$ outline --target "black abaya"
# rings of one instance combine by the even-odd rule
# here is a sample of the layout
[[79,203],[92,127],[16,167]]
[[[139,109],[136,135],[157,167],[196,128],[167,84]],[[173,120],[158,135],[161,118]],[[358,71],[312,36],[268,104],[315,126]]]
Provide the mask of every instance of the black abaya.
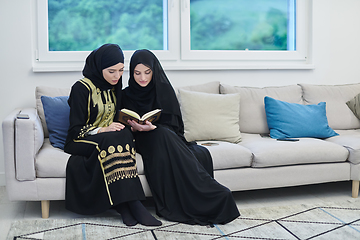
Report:
[[66,190],[65,199],[67,209],[80,214],[97,214],[125,202],[140,200],[144,200],[145,196],[137,173],[135,157],[135,144],[132,134],[128,128],[118,131],[98,133],[99,128],[110,126],[113,122],[116,111],[121,105],[121,92],[122,86],[121,77],[116,85],[111,84],[103,77],[103,70],[116,64],[124,62],[124,56],[119,46],[114,44],[106,44],[91,52],[87,58],[83,73],[85,78],[76,82],[72,87],[68,102],[70,107],[70,124],[64,150],[71,155],[67,163],[66,176]]
[[136,134],[136,147],[138,151],[142,156],[147,180],[151,189],[156,207],[157,214],[168,220],[191,224],[207,225],[210,224],[225,224],[235,219],[239,214],[237,207],[233,199],[231,191],[214,180],[197,160],[192,152],[186,145],[174,132],[163,126],[158,126],[155,130],[148,132],[140,132]]
[[[159,121],[155,122],[157,129],[146,132],[135,132],[136,148],[143,158],[145,174],[149,184],[155,203],[157,214],[169,220],[191,224],[205,225],[210,224],[224,224],[230,222],[240,215],[230,190],[217,182],[213,177],[213,168],[211,156],[206,148],[198,145],[194,142],[187,142],[183,135],[184,127],[179,104],[174,91],[156,56],[147,50],[137,50],[130,60],[130,73],[129,86],[125,88],[122,100],[123,107],[136,111],[141,115],[155,109],[163,109],[162,114]],[[134,70],[137,64],[142,64],[152,69],[152,78],[149,84],[143,88],[137,84],[134,78]]]
[[135,152],[134,148],[133,137],[129,129],[125,129],[118,132],[107,132],[89,136],[84,138],[79,142],[73,143],[68,146],[67,150],[80,154],[78,155],[73,154],[69,159],[66,171],[66,208],[71,211],[81,214],[91,215],[101,213],[121,203],[136,200],[146,200],[136,169]]

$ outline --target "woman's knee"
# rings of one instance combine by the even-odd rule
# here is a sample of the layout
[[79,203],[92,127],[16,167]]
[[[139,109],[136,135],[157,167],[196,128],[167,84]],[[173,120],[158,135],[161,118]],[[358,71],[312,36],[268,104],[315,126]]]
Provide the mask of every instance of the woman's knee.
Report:
[[103,134],[104,138],[111,136],[113,137],[127,139],[133,139],[133,136],[131,130],[127,128],[125,128],[119,131],[107,132]]

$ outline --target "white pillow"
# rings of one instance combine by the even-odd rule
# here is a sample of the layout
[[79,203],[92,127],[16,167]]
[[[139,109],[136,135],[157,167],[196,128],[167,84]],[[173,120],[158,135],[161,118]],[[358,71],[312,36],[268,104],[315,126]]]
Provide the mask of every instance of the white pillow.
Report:
[[238,94],[215,94],[196,92],[179,89],[179,98],[185,131],[185,137],[188,141],[211,140],[217,140],[226,141],[234,143],[237,143],[241,141],[241,135],[239,127],[240,95]]

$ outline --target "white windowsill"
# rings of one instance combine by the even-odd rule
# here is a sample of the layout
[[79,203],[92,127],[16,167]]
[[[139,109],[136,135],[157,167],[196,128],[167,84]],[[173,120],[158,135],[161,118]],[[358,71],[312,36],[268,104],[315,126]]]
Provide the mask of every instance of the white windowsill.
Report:
[[[271,69],[282,70],[280,69],[286,70],[297,69],[295,70],[308,69],[314,69],[314,64],[310,63],[302,63],[287,61],[274,62],[270,63],[254,62],[247,61],[241,62],[224,62],[220,61],[216,62],[192,61],[187,62],[169,61],[162,61],[162,65],[165,70],[227,70],[262,70]],[[33,65],[33,72],[77,72],[82,71],[84,66],[84,62],[34,62]],[[129,62],[125,60],[125,70],[128,70]]]

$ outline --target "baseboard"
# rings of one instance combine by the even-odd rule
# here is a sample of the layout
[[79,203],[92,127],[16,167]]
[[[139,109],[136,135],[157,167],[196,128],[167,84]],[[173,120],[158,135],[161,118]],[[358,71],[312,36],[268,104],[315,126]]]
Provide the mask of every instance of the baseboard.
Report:
[[5,182],[5,172],[0,172],[0,186],[5,186],[6,185]]

